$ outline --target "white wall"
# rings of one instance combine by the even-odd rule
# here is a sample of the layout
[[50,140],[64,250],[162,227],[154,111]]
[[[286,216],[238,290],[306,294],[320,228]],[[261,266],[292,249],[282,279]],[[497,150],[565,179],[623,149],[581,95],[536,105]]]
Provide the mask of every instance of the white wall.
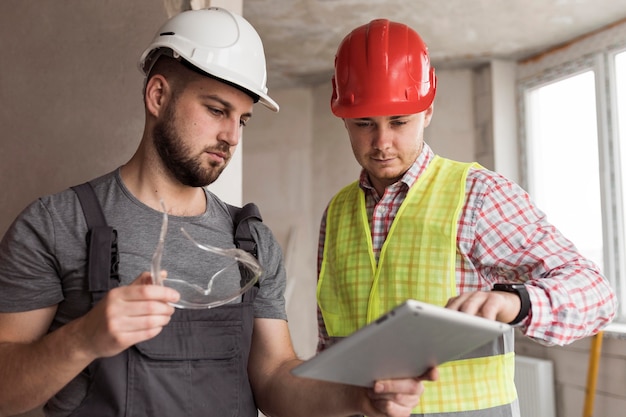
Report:
[[458,69],[456,70],[437,70],[436,74],[438,78],[437,92],[434,104],[434,113],[430,126],[426,129],[424,139],[433,149],[437,153],[447,158],[467,162],[476,161],[476,151],[477,133],[474,127],[474,93],[473,82],[474,74],[472,70],[466,69]]
[[293,89],[280,91],[270,91],[271,96],[280,104],[281,110],[277,114],[260,107],[256,108],[251,121],[245,131],[246,144],[243,155],[244,169],[244,202],[253,201],[259,206],[265,223],[270,226],[283,248],[288,278],[286,295],[289,324],[292,334],[299,335],[293,339],[296,351],[301,357],[309,357],[315,352],[316,324],[315,285],[316,285],[314,224],[312,223],[311,202],[316,198],[310,191],[317,178],[312,166],[315,162],[311,155],[314,128],[312,122],[313,97],[310,89]]

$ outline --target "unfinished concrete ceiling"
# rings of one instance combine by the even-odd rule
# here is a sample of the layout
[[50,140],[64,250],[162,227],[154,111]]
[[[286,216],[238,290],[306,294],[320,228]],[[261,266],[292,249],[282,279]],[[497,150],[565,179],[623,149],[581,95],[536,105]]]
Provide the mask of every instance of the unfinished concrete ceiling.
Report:
[[243,15],[257,28],[264,42],[268,63],[270,88],[310,85],[328,81],[331,73],[335,51],[342,38],[355,27],[380,17],[405,23],[416,29],[428,44],[433,63],[440,68],[475,65],[493,58],[519,59],[561,44],[619,21],[626,19],[626,0],[243,0]]

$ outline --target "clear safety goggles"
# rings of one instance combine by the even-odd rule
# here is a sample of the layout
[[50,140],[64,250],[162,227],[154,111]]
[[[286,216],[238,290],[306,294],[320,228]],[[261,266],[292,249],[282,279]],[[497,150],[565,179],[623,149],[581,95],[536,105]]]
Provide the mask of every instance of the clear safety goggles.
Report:
[[234,301],[252,287],[258,280],[262,272],[262,268],[255,257],[242,249],[234,248],[220,248],[197,242],[188,232],[181,228],[182,233],[188,241],[190,251],[202,250],[203,262],[211,266],[211,270],[207,272],[207,276],[201,278],[168,276],[165,280],[161,278],[161,262],[163,255],[168,225],[168,215],[162,201],[163,218],[158,243],[152,258],[151,267],[151,272],[153,283],[173,288],[181,294],[178,302],[171,304],[176,307],[184,309],[206,309],[216,307]]

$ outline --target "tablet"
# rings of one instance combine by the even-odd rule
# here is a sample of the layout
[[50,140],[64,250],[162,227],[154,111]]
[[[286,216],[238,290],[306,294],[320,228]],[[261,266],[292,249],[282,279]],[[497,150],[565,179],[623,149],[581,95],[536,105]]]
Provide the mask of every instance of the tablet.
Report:
[[372,387],[375,381],[381,379],[415,377],[421,375],[432,367],[457,358],[494,340],[511,329],[510,325],[414,300],[408,300],[375,321],[365,326],[294,368],[291,372],[296,376],[368,387]]

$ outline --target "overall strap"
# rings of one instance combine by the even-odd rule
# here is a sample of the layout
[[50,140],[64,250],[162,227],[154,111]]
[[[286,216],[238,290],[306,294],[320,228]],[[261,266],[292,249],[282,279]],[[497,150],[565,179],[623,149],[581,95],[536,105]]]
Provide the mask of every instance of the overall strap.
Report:
[[253,203],[248,203],[241,208],[228,204],[227,205],[234,224],[235,230],[234,234],[236,247],[244,250],[257,257],[258,253],[257,249],[257,245],[251,234],[248,220],[255,219],[262,222],[262,218],[258,207]]
[[111,278],[119,281],[118,270],[119,261],[117,247],[117,233],[112,227],[108,226],[97,197],[90,183],[87,182],[70,188],[76,192],[82,207],[89,230],[87,237],[88,247],[88,278],[89,290],[92,295],[92,305],[100,300],[111,288]]
[[[117,248],[117,232],[111,227],[107,223],[99,202],[89,181],[79,185],[71,187],[78,196],[89,230],[87,239],[88,245],[88,270],[89,290],[92,295],[92,303],[94,304],[102,298],[116,284],[111,284],[111,279],[119,280],[118,270],[119,266],[119,256]],[[256,257],[258,256],[257,245],[251,233],[248,221],[255,219],[262,222],[262,218],[258,207],[253,203],[248,203],[241,208],[228,204],[227,205],[234,224],[234,238],[236,247],[241,248]]]

